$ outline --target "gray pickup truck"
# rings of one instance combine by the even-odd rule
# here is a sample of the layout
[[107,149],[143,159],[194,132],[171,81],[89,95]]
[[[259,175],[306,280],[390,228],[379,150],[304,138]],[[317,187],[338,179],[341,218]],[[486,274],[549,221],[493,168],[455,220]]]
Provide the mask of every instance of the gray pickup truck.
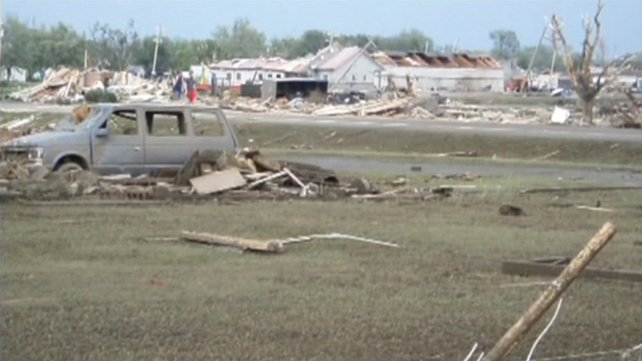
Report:
[[98,104],[84,107],[84,112],[79,116],[78,108],[57,126],[55,130],[16,138],[2,144],[1,151],[3,159],[14,158],[28,159],[32,164],[41,164],[55,171],[67,171],[77,169],[91,170],[100,174],[120,173],[143,174],[152,174],[165,169],[180,169],[193,152],[199,150],[215,150],[234,151],[238,145],[236,134],[219,108],[177,105],[133,104]]

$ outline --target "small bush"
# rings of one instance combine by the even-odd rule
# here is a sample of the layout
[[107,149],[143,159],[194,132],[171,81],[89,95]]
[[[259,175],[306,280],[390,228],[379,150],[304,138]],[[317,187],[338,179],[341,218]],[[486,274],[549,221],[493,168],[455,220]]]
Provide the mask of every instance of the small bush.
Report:
[[88,91],[85,95],[85,100],[89,103],[114,103],[118,102],[117,96],[113,93],[100,89]]

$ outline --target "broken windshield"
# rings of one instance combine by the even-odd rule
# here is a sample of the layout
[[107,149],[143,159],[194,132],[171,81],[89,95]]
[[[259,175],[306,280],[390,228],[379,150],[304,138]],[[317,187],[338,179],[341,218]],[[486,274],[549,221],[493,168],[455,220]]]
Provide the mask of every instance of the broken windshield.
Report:
[[55,130],[62,131],[74,131],[78,129],[88,129],[92,122],[89,121],[97,116],[100,112],[100,108],[86,105],[75,107],[72,112],[68,114],[56,125]]

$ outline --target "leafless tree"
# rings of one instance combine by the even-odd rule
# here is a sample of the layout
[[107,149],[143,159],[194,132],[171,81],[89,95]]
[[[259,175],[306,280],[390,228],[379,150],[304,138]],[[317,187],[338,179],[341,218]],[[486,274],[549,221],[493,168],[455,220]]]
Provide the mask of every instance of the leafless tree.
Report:
[[[553,15],[551,22],[553,45],[564,62],[582,106],[582,122],[593,125],[593,112],[596,99],[601,90],[614,81],[615,71],[614,62],[606,62],[604,51],[605,47],[601,32],[602,28],[601,19],[601,14],[604,6],[603,2],[599,0],[596,13],[592,19],[587,16],[583,19],[584,37],[581,54],[576,58],[571,47],[568,43],[565,35],[563,22],[557,15]],[[602,68],[594,80],[592,72],[592,66],[598,55],[602,61]],[[602,53],[597,54],[596,49]]]

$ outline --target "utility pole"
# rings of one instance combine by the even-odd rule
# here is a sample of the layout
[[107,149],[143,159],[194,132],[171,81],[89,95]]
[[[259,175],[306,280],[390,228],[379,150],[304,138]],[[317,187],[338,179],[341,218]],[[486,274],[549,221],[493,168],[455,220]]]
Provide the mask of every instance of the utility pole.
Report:
[[161,33],[162,29],[160,25],[158,27],[157,39],[156,37],[155,42],[156,43],[155,48],[153,60],[152,73],[151,72],[152,77],[156,77],[156,68],[158,52],[159,46],[162,41],[161,37]]
[[543,30],[538,43],[534,52],[530,60],[526,75],[521,85],[520,89],[522,93],[524,93],[525,87],[527,82],[530,82],[532,74],[531,75],[532,68],[535,58],[538,53],[544,38],[550,26],[550,22],[546,18],[546,24]]
[[[3,15],[4,17],[3,10],[3,0],[0,0],[0,69],[2,69],[4,73],[8,74],[9,73],[5,71],[7,70],[1,67],[2,63],[2,49],[4,34],[4,30]],[[2,95],[2,87],[0,84],[0,98]]]
[[549,85],[549,90],[551,90],[551,84],[553,80],[553,74],[555,67],[557,52],[555,48],[553,50],[553,54],[552,58],[550,71],[549,74],[549,82],[548,87]]
[[451,54],[454,54],[457,50],[458,44],[460,39],[461,38],[457,37],[455,42],[451,50]]

